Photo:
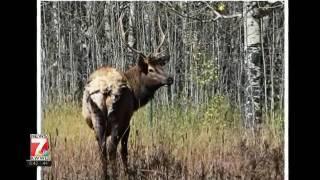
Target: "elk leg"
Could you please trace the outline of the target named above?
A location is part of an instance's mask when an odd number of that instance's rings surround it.
[[[105,127],[104,127],[101,125],[94,127],[96,135],[96,138],[98,142],[100,152],[104,159],[106,159],[106,132]]]
[[[116,162],[116,158],[117,146],[119,142],[119,136],[118,129],[119,128],[115,127],[112,129],[111,136],[111,140],[109,144],[108,143],[108,148],[107,148],[110,160],[110,165],[111,167],[113,172],[112,173],[115,177],[117,173]]]
[[[106,145],[106,130],[102,123],[97,122],[94,128],[99,147],[99,153],[102,165],[103,172],[103,176],[106,177],[107,173],[107,162]]]
[[[93,123],[93,128],[95,132],[97,143],[98,141],[100,159],[101,159],[103,171],[103,175],[106,179],[107,175],[107,162],[106,143],[106,128],[105,123],[106,125],[104,114],[90,98],[89,100],[92,116]]]
[[[129,125],[126,131],[125,131],[121,140],[121,149],[120,149],[122,161],[124,166],[124,170],[126,174],[128,171],[128,161],[127,163],[128,159],[128,139],[130,130],[130,126]]]

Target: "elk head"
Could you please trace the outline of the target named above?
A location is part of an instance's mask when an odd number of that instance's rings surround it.
[[[165,72],[163,67],[165,66],[167,62],[169,62],[170,57],[169,55],[165,55],[161,56],[163,52],[159,52],[161,47],[164,42],[165,38],[165,35],[162,30],[160,23],[160,17],[158,17],[158,24],[160,32],[161,38],[160,43],[153,53],[146,55],[143,52],[133,48],[125,41],[125,31],[124,33],[122,22],[123,14],[121,14],[119,20],[119,27],[121,35],[122,40],[125,45],[134,52],[138,54],[138,58],[137,65],[136,65],[141,73],[141,80],[140,78],[141,83],[146,89],[155,91],[157,89],[162,86],[168,86],[172,84],[173,84],[173,79],[170,75]],[[166,33],[168,32],[167,30]]]
[[[167,86],[171,85],[173,82],[173,78],[167,74],[164,70],[163,66],[169,61],[170,57],[171,56],[165,55],[167,56],[158,57],[148,56],[144,58],[140,56],[138,61],[138,65],[141,70],[142,74],[141,75],[141,80],[144,85],[149,89],[157,89],[162,86],[166,85]]]

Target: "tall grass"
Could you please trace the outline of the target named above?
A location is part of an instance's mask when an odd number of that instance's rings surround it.
[[[150,125],[148,117],[148,107],[143,108],[134,114],[131,123],[131,128],[129,140],[129,175],[122,174],[122,164],[118,156],[119,179],[127,178],[132,179],[283,179],[283,129],[281,124],[282,120],[281,116],[267,124],[262,125],[259,131],[253,132],[249,129],[242,128],[238,111],[233,110],[223,98],[215,98],[209,105],[200,108],[196,111],[191,107],[180,108],[158,107],[154,108],[154,122]],[[99,179],[102,172],[97,149],[97,144],[92,130],[88,128],[81,116],[80,107],[68,105],[58,105],[46,110],[44,114],[43,131],[50,135],[51,153],[53,163],[51,167],[44,168],[42,175],[44,179]]]

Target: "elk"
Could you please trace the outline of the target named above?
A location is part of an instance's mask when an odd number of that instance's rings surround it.
[[[166,73],[163,67],[170,59],[169,55],[160,56],[159,50],[165,39],[165,35],[161,29],[160,18],[158,18],[158,23],[160,31],[161,37],[160,43],[153,53],[146,55],[143,52],[133,48],[125,40],[125,34],[122,23],[123,14],[121,14],[118,23],[122,41],[127,48],[138,54],[136,65],[130,68],[125,72],[121,72],[111,67],[102,67],[92,73],[87,81],[84,90],[82,104],[82,114],[88,125],[93,130],[100,149],[100,153],[103,166],[104,173],[106,173],[107,155],[108,155],[111,163],[115,162],[118,143],[121,141],[121,146],[120,153],[125,172],[127,172],[128,165],[127,162],[128,150],[127,146],[130,129],[130,120],[134,112],[141,107],[148,103],[158,89],[163,86],[170,86],[173,82],[173,78]],[[106,141],[108,137],[111,137],[109,143]]]

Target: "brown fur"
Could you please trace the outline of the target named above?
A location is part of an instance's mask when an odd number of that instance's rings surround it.
[[[130,129],[130,120],[134,112],[140,107],[144,106],[153,96],[157,89],[164,85],[168,85],[172,84],[172,79],[163,71],[162,67],[167,61],[169,57],[162,58],[142,58],[140,57],[137,64],[124,73],[120,72],[113,68],[109,67],[102,67],[91,74],[85,87],[83,98],[82,113],[89,127],[94,130],[101,152],[101,159],[103,160],[104,170],[106,170],[106,146],[108,147],[108,152],[111,162],[115,161],[117,145],[121,139],[121,157],[126,171],[127,167],[127,145]],[[111,139],[110,144],[106,145],[106,138],[111,135]]]

